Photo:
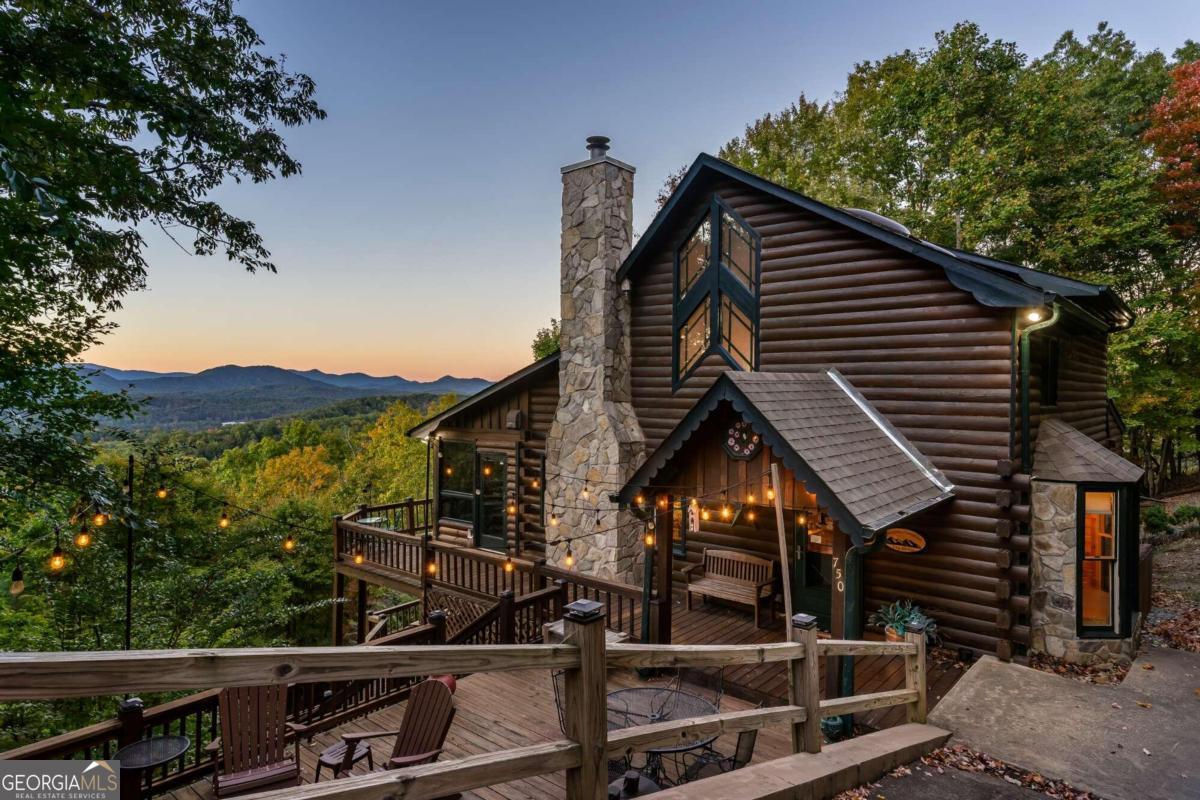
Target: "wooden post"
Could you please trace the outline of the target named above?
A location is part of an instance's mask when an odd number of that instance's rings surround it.
[[[916,654],[905,656],[905,687],[909,690],[915,690],[919,693],[916,701],[907,705],[907,721],[921,723],[926,723],[927,707],[926,653],[925,632],[923,628],[906,629],[905,641],[915,646]]]
[[[785,522],[783,508],[783,496],[778,463],[773,462],[770,466],[771,479],[775,498],[774,502],[780,557],[782,585],[784,599],[785,619],[793,620],[793,609],[791,591],[792,578],[789,566],[790,561],[787,547]],[[772,605],[772,617],[774,612]]]
[[[346,576],[340,573],[335,573],[334,584],[333,623],[333,646],[340,646],[344,645],[344,639]]]
[[[420,573],[421,596],[423,612],[426,616],[432,611],[428,606],[429,584],[430,577],[428,567],[432,555],[430,543],[430,534],[427,532],[422,535],[420,549],[420,563],[419,567]]]
[[[566,671],[564,712],[567,737],[580,745],[581,755],[580,766],[566,770],[566,800],[601,800],[606,796],[607,776],[606,762],[607,742],[607,726],[604,606],[593,601],[582,600],[568,605],[564,619],[564,642],[578,646],[580,653],[580,667]]]
[[[499,632],[501,644],[516,644],[516,636],[515,603],[513,590],[505,590],[500,593],[499,600]]]
[[[798,614],[791,618],[790,628],[791,640],[804,644],[804,658],[790,661],[789,680],[789,704],[803,706],[807,712],[805,721],[791,726],[793,752],[820,753],[822,745],[820,702],[820,689],[817,620],[813,615]]]
[[[655,637],[650,640],[657,644],[669,644],[672,640],[672,607],[674,531],[673,496],[667,495],[667,506],[665,514],[660,514],[657,504],[655,512],[657,516],[656,533],[657,548],[655,553],[656,561],[655,566],[657,583],[654,616],[656,626]]]
[[[442,645],[446,644],[446,630],[447,616],[445,611],[439,609],[431,612],[428,616],[428,624],[434,627],[433,642],[435,644]]]
[[[143,721],[144,704],[140,698],[130,697],[119,702],[117,715],[120,726],[118,737],[118,748],[123,747],[141,740],[144,732]],[[120,797],[137,799],[141,797],[141,781],[145,770],[120,770]]]
[[[367,582],[363,580],[357,580],[357,587],[356,642],[360,645],[365,644],[365,637],[368,631],[367,612],[368,606],[369,586]]]

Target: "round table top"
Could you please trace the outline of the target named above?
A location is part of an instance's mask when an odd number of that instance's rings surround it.
[[[177,735],[153,736],[128,745],[115,752],[114,758],[119,761],[122,770],[152,768],[169,762],[179,757],[190,748],[191,742],[188,737]]]
[[[663,687],[637,687],[611,691],[607,697],[607,726],[609,731],[666,721],[673,721],[714,714],[719,712],[715,704],[697,695],[678,689]],[[683,752],[707,745],[716,740],[715,736],[675,745],[648,748],[646,752],[663,753]]]

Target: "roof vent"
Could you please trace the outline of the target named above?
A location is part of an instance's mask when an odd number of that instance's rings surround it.
[[[589,136],[586,141],[589,152],[592,159],[598,159],[603,157],[609,149],[610,138],[605,136],[595,135],[597,136]]]
[[[911,232],[907,227],[896,221],[887,217],[867,210],[855,208],[841,208],[842,211],[888,231],[907,237],[911,237]]]

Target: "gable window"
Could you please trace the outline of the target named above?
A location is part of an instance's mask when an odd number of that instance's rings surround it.
[[[1045,343],[1045,349],[1042,361],[1040,375],[1040,404],[1044,407],[1052,407],[1058,405],[1058,394],[1060,355],[1060,341],[1055,338],[1048,338]]]
[[[758,366],[758,306],[760,239],[744,220],[714,196],[704,213],[696,222],[676,254],[675,287],[673,313],[675,336],[673,385],[676,389],[709,352],[717,352],[734,368],[750,371]]]

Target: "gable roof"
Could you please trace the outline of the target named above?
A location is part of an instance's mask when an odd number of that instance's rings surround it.
[[[880,531],[952,497],[953,485],[842,376],[834,368],[807,372],[755,372],[725,371],[619,493],[620,502],[628,503],[639,490],[646,488],[669,463],[680,448],[721,403],[728,402],[761,435],[768,446],[797,475],[858,545]]]
[[[551,374],[556,374],[560,355],[558,351],[517,371],[438,414],[423,421],[408,431],[406,435],[416,438],[425,438],[437,428],[444,420],[480,404],[518,390]]]
[[[952,250],[904,233],[900,225],[883,226],[869,221],[870,215],[833,207],[764,179],[712,155],[702,153],[695,160],[668,201],[658,213],[618,271],[618,280],[622,280],[639,267],[646,254],[667,243],[684,223],[692,199],[709,191],[717,180],[731,179],[941,267],[953,285],[972,294],[979,303],[992,307],[1017,308],[1047,305],[1057,297],[1105,296],[1104,302],[1117,305],[1132,319],[1127,307],[1106,287],[1063,278],[959,250]]]
[[[1035,479],[1069,482],[1099,482],[1136,483],[1144,473],[1143,469],[1110,450],[1060,419],[1052,417],[1040,421],[1033,462],[1033,475]]]

